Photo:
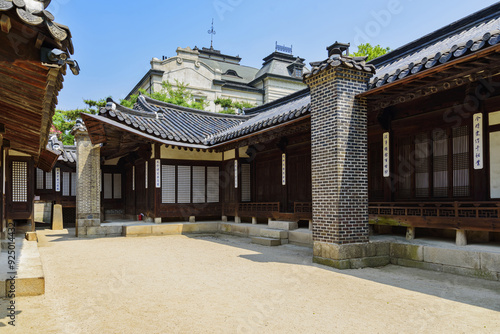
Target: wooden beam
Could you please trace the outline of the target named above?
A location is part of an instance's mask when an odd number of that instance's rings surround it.
[[[359,96],[363,97],[367,97],[371,95],[378,94],[382,91],[388,90],[394,87],[399,85],[406,84],[415,80],[418,80],[443,71],[447,69],[452,68],[458,65],[474,61],[484,57],[497,54],[500,50],[500,44],[498,44],[487,48],[464,57],[431,68],[406,77],[402,79],[397,80],[391,83],[382,85],[381,87],[375,88],[361,94]]]

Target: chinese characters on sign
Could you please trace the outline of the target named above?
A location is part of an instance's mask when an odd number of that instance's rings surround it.
[[[156,188],[160,188],[161,186],[161,163],[160,159],[156,159],[155,174],[156,184]]]
[[[148,163],[146,160],[145,165],[145,187],[147,190],[148,186]]]
[[[473,143],[474,147],[473,151],[474,157],[474,169],[483,169],[483,135],[482,116],[481,112],[473,115]]]
[[[55,187],[56,192],[60,192],[61,191],[60,184],[60,176],[61,176],[60,172],[60,168],[56,168],[55,171]]]
[[[286,185],[286,154],[283,153],[282,156],[282,185]]]
[[[234,174],[235,188],[238,188],[238,162],[236,159],[234,162]]]
[[[385,132],[383,135],[383,177],[389,177],[390,175],[390,167],[389,169],[390,163],[390,152],[389,147],[390,137],[389,132]]]

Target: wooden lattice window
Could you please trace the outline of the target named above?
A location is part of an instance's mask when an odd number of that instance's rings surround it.
[[[36,171],[36,188],[37,190],[44,189],[44,171],[39,168],[37,168]]]
[[[104,199],[121,199],[122,197],[121,174],[119,173],[114,174],[112,173],[103,173],[103,193]]]
[[[251,173],[250,164],[242,164],[241,167],[241,201],[244,202],[250,202],[251,200]]]
[[[28,192],[28,184],[27,175],[28,163],[24,161],[12,161],[12,202],[27,202]]]
[[[193,176],[193,203],[205,203],[206,191],[206,189],[205,166],[193,166],[192,170]]]
[[[45,175],[45,189],[50,190],[54,189],[53,188],[53,176],[52,172],[46,172]]]
[[[219,167],[207,167],[207,202],[210,203],[218,203],[219,201]]]
[[[76,196],[77,180],[77,174],[74,172],[72,172],[71,175],[71,196]]]
[[[122,175],[120,174],[113,174],[113,198],[116,199],[121,199],[122,197],[122,188],[121,184],[122,178],[121,180]]]
[[[176,189],[176,167],[173,165],[162,165],[162,203],[175,203],[176,195],[175,191]]]
[[[399,141],[398,154],[398,168],[395,174],[398,182],[398,192],[399,198],[405,199],[410,198],[411,194],[412,179],[413,173],[413,169],[411,157],[412,146],[411,143],[410,138],[406,138]]]
[[[471,170],[471,145],[470,126],[466,125],[459,127],[423,132],[412,136],[397,138],[398,155],[396,175],[397,185],[397,199],[404,199],[416,198],[421,199],[428,198],[469,197],[470,193],[471,182],[470,178]]]
[[[177,197],[178,203],[191,203],[191,166],[178,166],[177,181],[178,185],[177,192]]]
[[[424,198],[429,196],[429,177],[430,165],[429,167],[430,159],[431,148],[430,146],[431,142],[429,138],[428,134],[424,133],[416,136],[415,143],[415,196]]]
[[[454,128],[452,132],[453,142],[453,197],[465,197],[470,195],[470,181],[469,177],[470,173],[470,165],[469,142],[469,130],[468,126],[461,126],[463,127]]]
[[[433,140],[433,197],[447,197],[448,195],[448,154],[448,138],[445,132],[435,132]]]
[[[68,172],[63,172],[62,179],[62,195],[65,196],[69,196],[70,194],[70,173]]]
[[[368,152],[369,168],[369,173],[368,177],[369,187],[368,185],[369,193],[369,200],[379,200],[383,199],[384,195],[383,186],[383,142],[373,142],[375,143],[370,143]]]
[[[112,186],[113,174],[109,173],[104,173],[103,176],[103,193],[104,199],[112,199],[113,197],[113,192],[112,194],[113,189]]]

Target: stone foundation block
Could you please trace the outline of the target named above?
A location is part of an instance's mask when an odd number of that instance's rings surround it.
[[[87,227],[87,236],[103,236],[105,235],[105,231],[99,226],[89,226],[91,227]]]
[[[77,226],[81,227],[85,227],[100,226],[101,224],[101,223],[100,219],[78,219],[76,223],[77,223]]]
[[[283,221],[269,220],[268,223],[268,227],[272,229],[292,230],[294,230],[298,229],[298,222],[287,221]]]
[[[290,243],[292,243],[306,246],[311,247],[313,244],[313,240],[311,231],[303,229],[299,229],[297,230],[288,232],[288,235]]]
[[[437,263],[450,266],[461,267],[475,269],[481,269],[481,257],[479,252],[474,252],[457,249],[449,249],[434,247],[424,247],[424,262]]]
[[[27,241],[37,241],[37,236],[36,232],[26,232],[26,233],[25,237]]]
[[[258,244],[266,246],[277,246],[281,245],[281,240],[272,238],[258,237],[252,237],[251,239],[252,243]]]
[[[424,261],[424,248],[423,246],[408,244],[400,244],[392,243],[390,247],[390,256],[394,258],[402,258],[417,261]]]
[[[219,228],[219,224],[217,223],[195,223],[193,224],[184,224],[180,225],[182,234],[197,233],[217,233]]]
[[[262,237],[278,239],[288,239],[288,231],[276,229],[261,229],[260,232],[260,236]]]
[[[77,232],[77,236],[81,237],[82,236],[86,236],[87,234],[87,227],[76,227]]]
[[[124,226],[124,234],[125,236],[142,235],[147,235],[152,233],[152,226],[150,225],[139,226],[141,225],[137,226]]]
[[[165,225],[151,226],[151,233],[157,235],[178,235],[182,233],[182,226],[179,224],[173,224],[171,225],[167,224]]]
[[[341,245],[321,242],[314,242],[313,248],[314,256],[318,256],[320,257],[340,260],[358,258],[381,256],[388,256],[390,252],[390,243],[384,242],[365,243]]]
[[[314,242],[313,246],[314,262],[331,266],[340,269],[355,269],[367,267],[377,267],[386,265],[390,263],[390,243],[384,242],[365,243],[341,245],[321,242]]]
[[[16,279],[15,283],[16,287],[16,296],[34,296],[43,295],[45,292],[45,282],[44,277],[37,277],[35,278],[28,278]],[[6,282],[9,284],[9,281]]]
[[[6,297],[6,285],[5,281],[1,280],[0,281],[0,298],[2,298]]]
[[[466,246],[467,244],[467,234],[465,230],[457,230],[456,233],[456,245],[459,246]]]
[[[484,270],[492,271],[500,273],[500,253],[482,253],[480,254],[481,262],[481,269]]]

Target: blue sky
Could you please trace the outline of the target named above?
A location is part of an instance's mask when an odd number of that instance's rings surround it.
[[[53,0],[48,8],[56,17],[56,22],[68,25],[72,33],[75,50],[74,58],[79,62],[81,69],[80,76],[74,76],[68,71],[59,99],[58,109],[84,108],[83,99],[97,99],[111,96],[116,100],[124,98],[150,68],[150,61],[153,57],[174,56],[177,47],[210,47],[210,37],[208,33],[213,17],[215,28],[214,47],[225,53],[242,57],[241,64],[256,67],[262,66],[262,59],[274,51],[275,42],[288,46],[293,45],[293,55],[305,58],[307,63],[325,59],[327,55],[325,48],[335,42],[350,42],[352,46],[363,42],[396,48],[494,3],[490,0],[461,1],[453,0],[430,1],[424,0],[360,0],[356,1],[322,0],[299,1],[295,0],[187,0],[179,1],[151,0],[147,1],[113,0],[97,1]]]

